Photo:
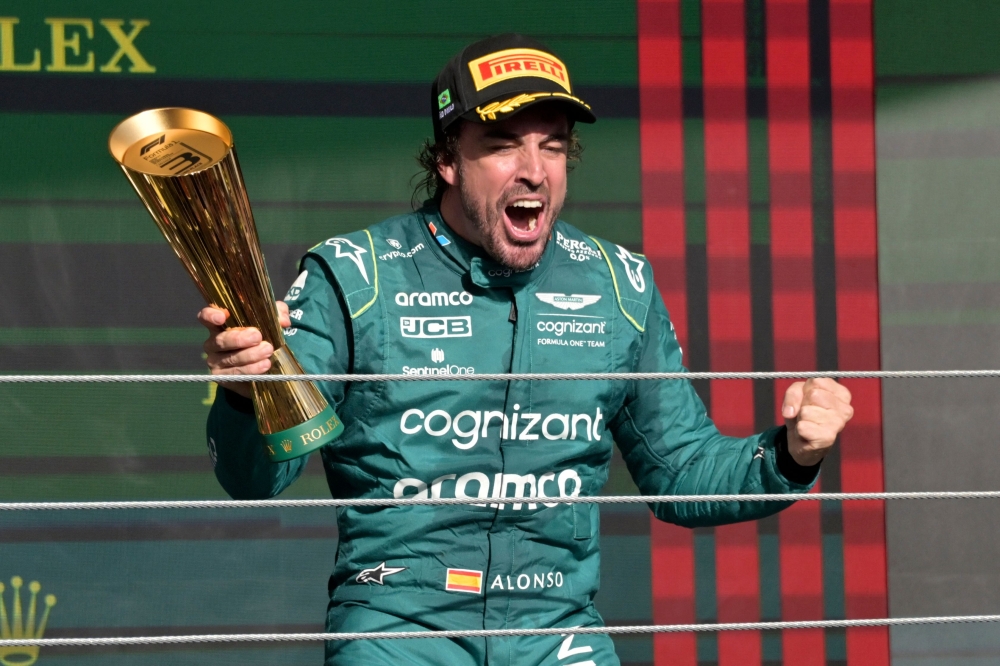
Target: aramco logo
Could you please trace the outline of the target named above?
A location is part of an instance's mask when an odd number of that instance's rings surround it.
[[[11,578],[11,604],[9,613],[6,599],[4,596],[5,586],[0,582],[0,638],[7,640],[42,638],[44,633],[51,609],[56,603],[56,597],[51,594],[44,596],[45,607],[40,620],[36,623],[38,607],[38,597],[41,587],[39,581],[32,581],[29,585],[30,596],[27,607],[27,618],[24,614],[21,592],[23,581],[18,575]],[[0,663],[4,666],[29,666],[37,661],[39,653],[39,646],[2,646],[0,650]]]

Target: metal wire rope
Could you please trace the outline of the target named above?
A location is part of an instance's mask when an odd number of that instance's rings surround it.
[[[855,501],[985,499],[1000,499],[1000,491],[920,491],[912,492],[834,493],[703,495],[624,495],[551,497],[427,498],[314,499],[220,500],[84,501],[48,502],[0,502],[0,511],[85,510],[140,510],[304,508],[384,507],[518,504],[581,504],[586,503],[607,504],[724,502]]]
[[[128,637],[12,639],[0,640],[0,648],[11,646],[66,647],[152,645],[204,643],[264,642],[294,642],[352,640],[435,638],[477,638],[529,636],[606,634],[610,635],[662,633],[737,631],[753,631],[903,626],[910,625],[975,623],[1000,622],[1000,615],[975,615],[971,616],[956,616],[769,622],[698,624],[559,628],[383,632],[222,634]]]
[[[238,375],[176,374],[128,374],[116,375],[101,374],[55,375],[28,374],[22,375],[0,375],[0,383],[196,383],[211,382],[224,383],[307,381],[351,382],[418,381],[540,381],[621,380],[782,379],[834,378],[839,379],[906,379],[929,378],[1000,378],[1000,369],[980,370],[891,370],[869,371],[731,372],[699,372],[525,373],[460,374],[436,375],[372,374]]]

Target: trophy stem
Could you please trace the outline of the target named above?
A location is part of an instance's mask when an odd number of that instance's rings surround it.
[[[275,461],[288,460],[308,453],[328,443],[340,435],[343,430],[343,424],[312,382],[253,382],[253,397],[259,430],[264,436],[268,455]],[[286,346],[276,348],[271,358],[272,365],[268,374],[285,375],[302,374],[303,370]]]

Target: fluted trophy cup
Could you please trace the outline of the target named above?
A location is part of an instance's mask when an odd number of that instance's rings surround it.
[[[229,310],[228,327],[258,327],[264,340],[274,347],[269,374],[303,374],[303,370],[285,344],[275,308],[274,298],[230,130],[218,119],[206,113],[186,108],[151,109],[127,118],[114,128],[109,139],[109,148],[159,228],[209,304]],[[267,454],[275,462],[300,457],[335,439],[344,430],[341,421],[312,382],[307,382],[252,382],[253,403]]]

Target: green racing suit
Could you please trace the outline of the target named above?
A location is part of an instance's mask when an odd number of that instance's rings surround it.
[[[599,379],[564,381],[436,381],[319,383],[320,389],[345,423],[344,435],[320,450],[331,492],[335,498],[414,497],[470,497],[470,505],[342,509],[338,514],[339,541],[327,617],[327,631],[385,631],[603,626],[593,602],[599,583],[599,510],[595,503],[554,504],[548,498],[598,495],[607,479],[614,441],[642,494],[803,493],[813,484],[817,469],[797,466],[786,451],[782,427],[743,439],[720,435],[689,381],[617,381]],[[316,245],[302,259],[299,276],[286,296],[292,322],[285,339],[308,373],[447,375],[494,373],[589,373],[683,371],[681,350],[645,258],[558,221],[540,262],[532,270],[515,273],[449,231],[434,206]],[[607,635],[516,638],[330,641],[326,665],[407,663],[506,666],[512,664],[606,665],[619,663]],[[218,481],[234,499],[276,496],[301,474],[307,458],[270,464],[248,401],[222,390],[209,415],[208,434]],[[651,503],[656,518],[683,526],[709,526],[761,518],[789,503]]]

